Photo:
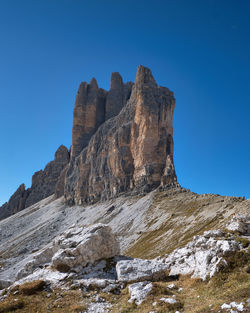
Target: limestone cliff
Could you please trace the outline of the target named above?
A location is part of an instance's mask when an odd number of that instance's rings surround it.
[[[33,175],[31,188],[27,189],[22,184],[9,201],[0,208],[0,219],[6,217],[31,205],[55,193],[56,198],[64,195],[66,202],[73,203],[95,202],[101,199],[107,199],[123,192],[143,193],[148,192],[159,186],[167,186],[176,185],[177,181],[173,161],[173,129],[172,125],[175,100],[172,92],[167,88],[158,86],[148,68],[139,65],[137,72],[135,82],[124,83],[119,73],[115,72],[111,74],[110,90],[106,91],[98,87],[97,81],[93,78],[88,85],[85,81],[80,84],[76,97],[73,115],[72,144],[70,155],[66,147],[60,146],[55,155],[55,159],[46,166],[44,170],[40,170]]]
[[[92,202],[109,198],[126,191],[147,192],[159,186],[175,185],[177,181],[173,161],[173,130],[172,125],[175,100],[172,92],[167,88],[158,86],[155,81],[150,70],[140,65],[137,71],[135,83],[132,88],[132,94],[118,115],[105,121],[91,138],[88,144],[81,152],[77,158],[72,158],[65,176],[65,198],[68,203],[77,203]],[[117,73],[112,75],[117,79],[117,88],[121,90],[122,82]],[[117,96],[118,102],[125,98]]]

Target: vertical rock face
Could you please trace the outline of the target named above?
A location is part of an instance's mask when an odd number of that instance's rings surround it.
[[[82,151],[77,158],[71,160],[65,179],[65,198],[68,203],[79,203],[96,201],[100,199],[106,199],[124,191],[147,192],[158,186],[172,185],[177,183],[173,162],[173,130],[172,125],[175,100],[172,92],[167,88],[158,86],[155,81],[150,70],[140,65],[137,71],[136,79],[130,97],[121,111],[118,115],[102,124],[91,138],[87,146]],[[111,89],[115,90],[114,96],[106,96],[110,111],[117,102],[120,109],[120,105],[123,82],[116,72],[111,80]]]
[[[72,144],[71,151],[71,158],[75,158],[81,152],[84,147],[86,147],[90,139],[97,129],[105,120],[105,104],[106,92],[102,89],[98,88],[97,81],[93,78],[89,84],[85,83],[85,82],[80,84],[76,98],[73,116]]]
[[[47,164],[44,170],[41,170],[35,173],[32,178],[32,187],[31,185],[29,196],[26,201],[25,207],[27,207],[53,194],[54,194],[57,183],[61,173],[69,161],[69,154],[68,150],[65,146],[61,145],[56,152],[54,160]]]
[[[112,117],[118,115],[121,110],[126,103],[130,96],[133,84],[130,82],[126,84],[124,84],[122,78],[120,74],[116,72],[112,73],[111,78],[110,89],[107,95],[105,107],[106,109],[105,120],[107,120]]]

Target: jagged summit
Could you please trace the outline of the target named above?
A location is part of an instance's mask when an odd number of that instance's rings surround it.
[[[8,211],[7,216],[13,213],[33,204],[54,193],[56,197],[64,196],[67,203],[76,203],[93,202],[115,196],[122,192],[145,193],[159,186],[169,186],[177,184],[173,160],[173,129],[172,124],[175,101],[173,94],[168,88],[158,86],[149,68],[140,65],[137,70],[135,83],[130,82],[124,83],[121,75],[116,71],[111,74],[109,92],[99,87],[96,79],[92,78],[90,82],[82,82],[79,86],[75,100],[73,115],[72,142],[70,153],[66,147],[60,146],[55,155],[55,159],[46,166],[44,170],[38,171],[33,175],[31,188],[22,190],[19,188],[15,194],[15,201],[3,206],[0,211]]]
[[[75,107],[73,123],[73,130],[72,151],[79,151],[79,157],[71,159],[65,178],[65,198],[68,203],[77,203],[92,202],[112,197],[122,192],[147,192],[159,186],[167,186],[176,185],[177,181],[173,161],[173,129],[172,124],[175,101],[173,94],[168,88],[158,86],[155,81],[149,68],[139,66],[136,75],[135,84],[130,83],[124,84],[119,73],[112,73],[111,78],[111,90],[107,92],[104,104],[105,110],[105,118],[98,127],[95,119],[90,123],[89,115],[92,111],[96,111],[96,102],[91,102],[88,106],[84,104],[80,109]],[[78,110],[82,113],[83,118],[79,118]],[[85,128],[87,118],[89,128]],[[89,129],[95,133],[90,135]],[[88,145],[86,138],[89,138]]]
[[[137,68],[137,70],[135,82],[137,85],[146,84],[151,84],[155,86],[157,85],[150,69],[141,65]]]

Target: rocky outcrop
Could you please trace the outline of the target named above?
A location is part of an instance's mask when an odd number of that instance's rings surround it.
[[[135,83],[132,88],[132,94],[121,111],[117,116],[109,119],[99,127],[86,146],[76,158],[72,158],[65,179],[65,198],[68,203],[77,203],[92,202],[109,198],[126,191],[147,192],[161,185],[166,186],[177,184],[173,161],[173,130],[172,125],[175,100],[172,92],[167,88],[158,86],[155,81],[150,70],[140,65],[137,71]],[[114,73],[111,80],[111,90],[106,99],[111,112],[117,103],[117,113],[122,106],[120,100],[124,104],[129,93],[124,91],[125,87],[119,75]],[[82,145],[76,145],[75,151],[79,151],[87,142]],[[73,135],[77,124],[74,120],[73,129]],[[73,157],[78,153],[72,152]],[[109,112],[105,116],[110,117]],[[73,142],[72,150],[75,142]]]
[[[20,279],[34,272],[38,268],[46,264],[50,263],[53,268],[63,272],[68,271],[80,272],[85,267],[88,265],[93,265],[96,261],[113,257],[120,254],[120,249],[119,244],[111,230],[110,226],[99,223],[88,227],[85,227],[81,225],[77,226],[73,225],[60,235],[55,238],[49,245],[32,255],[32,259],[25,263],[25,264],[17,274],[15,278]]]
[[[237,232],[240,234],[250,235],[250,214],[246,215],[244,215],[234,214],[233,218],[232,219],[226,227],[226,229],[230,231],[231,232]]]
[[[32,184],[31,188],[26,189],[24,184],[20,185],[20,186],[7,203],[0,207],[0,220],[5,218],[22,210],[51,195],[57,190],[58,195],[63,195],[64,191],[64,183],[63,170],[69,162],[69,154],[68,150],[65,146],[61,145],[56,151],[54,160],[47,164],[44,170],[41,170],[35,173],[32,178]]]
[[[22,210],[25,208],[25,204],[28,196],[29,196],[29,189],[27,190],[25,189],[25,185],[23,184],[21,185],[20,185],[16,191],[11,197],[7,203],[3,204],[0,208],[0,220],[5,218]]]
[[[32,184],[30,190],[29,196],[26,201],[25,208],[51,195],[55,192],[56,185],[62,171],[69,162],[69,154],[68,150],[65,146],[61,145],[56,152],[54,160],[47,164],[44,170],[41,170],[35,173],[32,178]],[[61,189],[61,194],[63,191]]]
[[[222,268],[227,266],[224,256],[234,253],[243,247],[233,238],[226,238],[224,233],[221,230],[213,231],[207,231],[202,235],[194,237],[185,247],[176,249],[162,261],[169,266],[169,275],[192,275],[193,278],[200,278],[204,280],[213,276]]]

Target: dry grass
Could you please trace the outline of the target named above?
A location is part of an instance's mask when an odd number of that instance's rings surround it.
[[[40,291],[44,288],[45,284],[46,283],[42,280],[34,280],[36,281],[28,282],[18,286],[18,289],[21,294],[26,295],[32,295],[39,291]]]
[[[24,303],[21,299],[17,299],[15,302],[15,299],[12,299],[12,301],[6,300],[2,302],[0,302],[0,313],[6,313],[16,311],[19,309],[22,309],[24,305]]]
[[[122,290],[121,295],[108,294],[99,292],[99,296],[113,305],[110,313],[128,313],[132,312],[139,313],[147,313],[151,311],[158,313],[176,312],[177,311],[188,313],[207,313],[218,312],[222,303],[229,303],[233,301],[240,302],[244,302],[249,298],[250,282],[250,275],[247,270],[250,263],[250,253],[240,251],[226,257],[228,266],[222,270],[210,280],[205,282],[199,279],[193,279],[188,276],[180,276],[178,280],[173,281],[177,288],[171,289],[168,288],[170,281],[160,282],[153,282],[153,287],[151,293],[140,306],[128,302],[129,297],[128,287]],[[43,313],[78,313],[86,310],[91,299],[90,295],[94,295],[94,291],[87,294],[79,290],[71,290],[67,291],[59,290],[50,293],[48,298],[48,292],[39,290],[40,283],[37,282],[32,285],[26,284],[18,287],[19,294],[14,295],[12,292],[4,301],[0,303],[0,313],[14,312],[17,313],[32,313],[36,312]],[[174,297],[178,302],[174,304],[169,304],[159,300],[163,297]],[[25,289],[24,293],[20,291]],[[182,290],[178,290],[181,286]],[[152,304],[156,301],[156,305]]]
[[[88,298],[84,297],[81,291],[77,290],[71,291],[67,291],[57,290],[49,294],[44,291],[38,291],[33,294],[25,295],[20,293],[15,295],[11,293],[4,301],[0,303],[0,313],[10,312],[21,313],[46,313],[50,312],[57,313],[77,313],[86,310],[87,306]]]

